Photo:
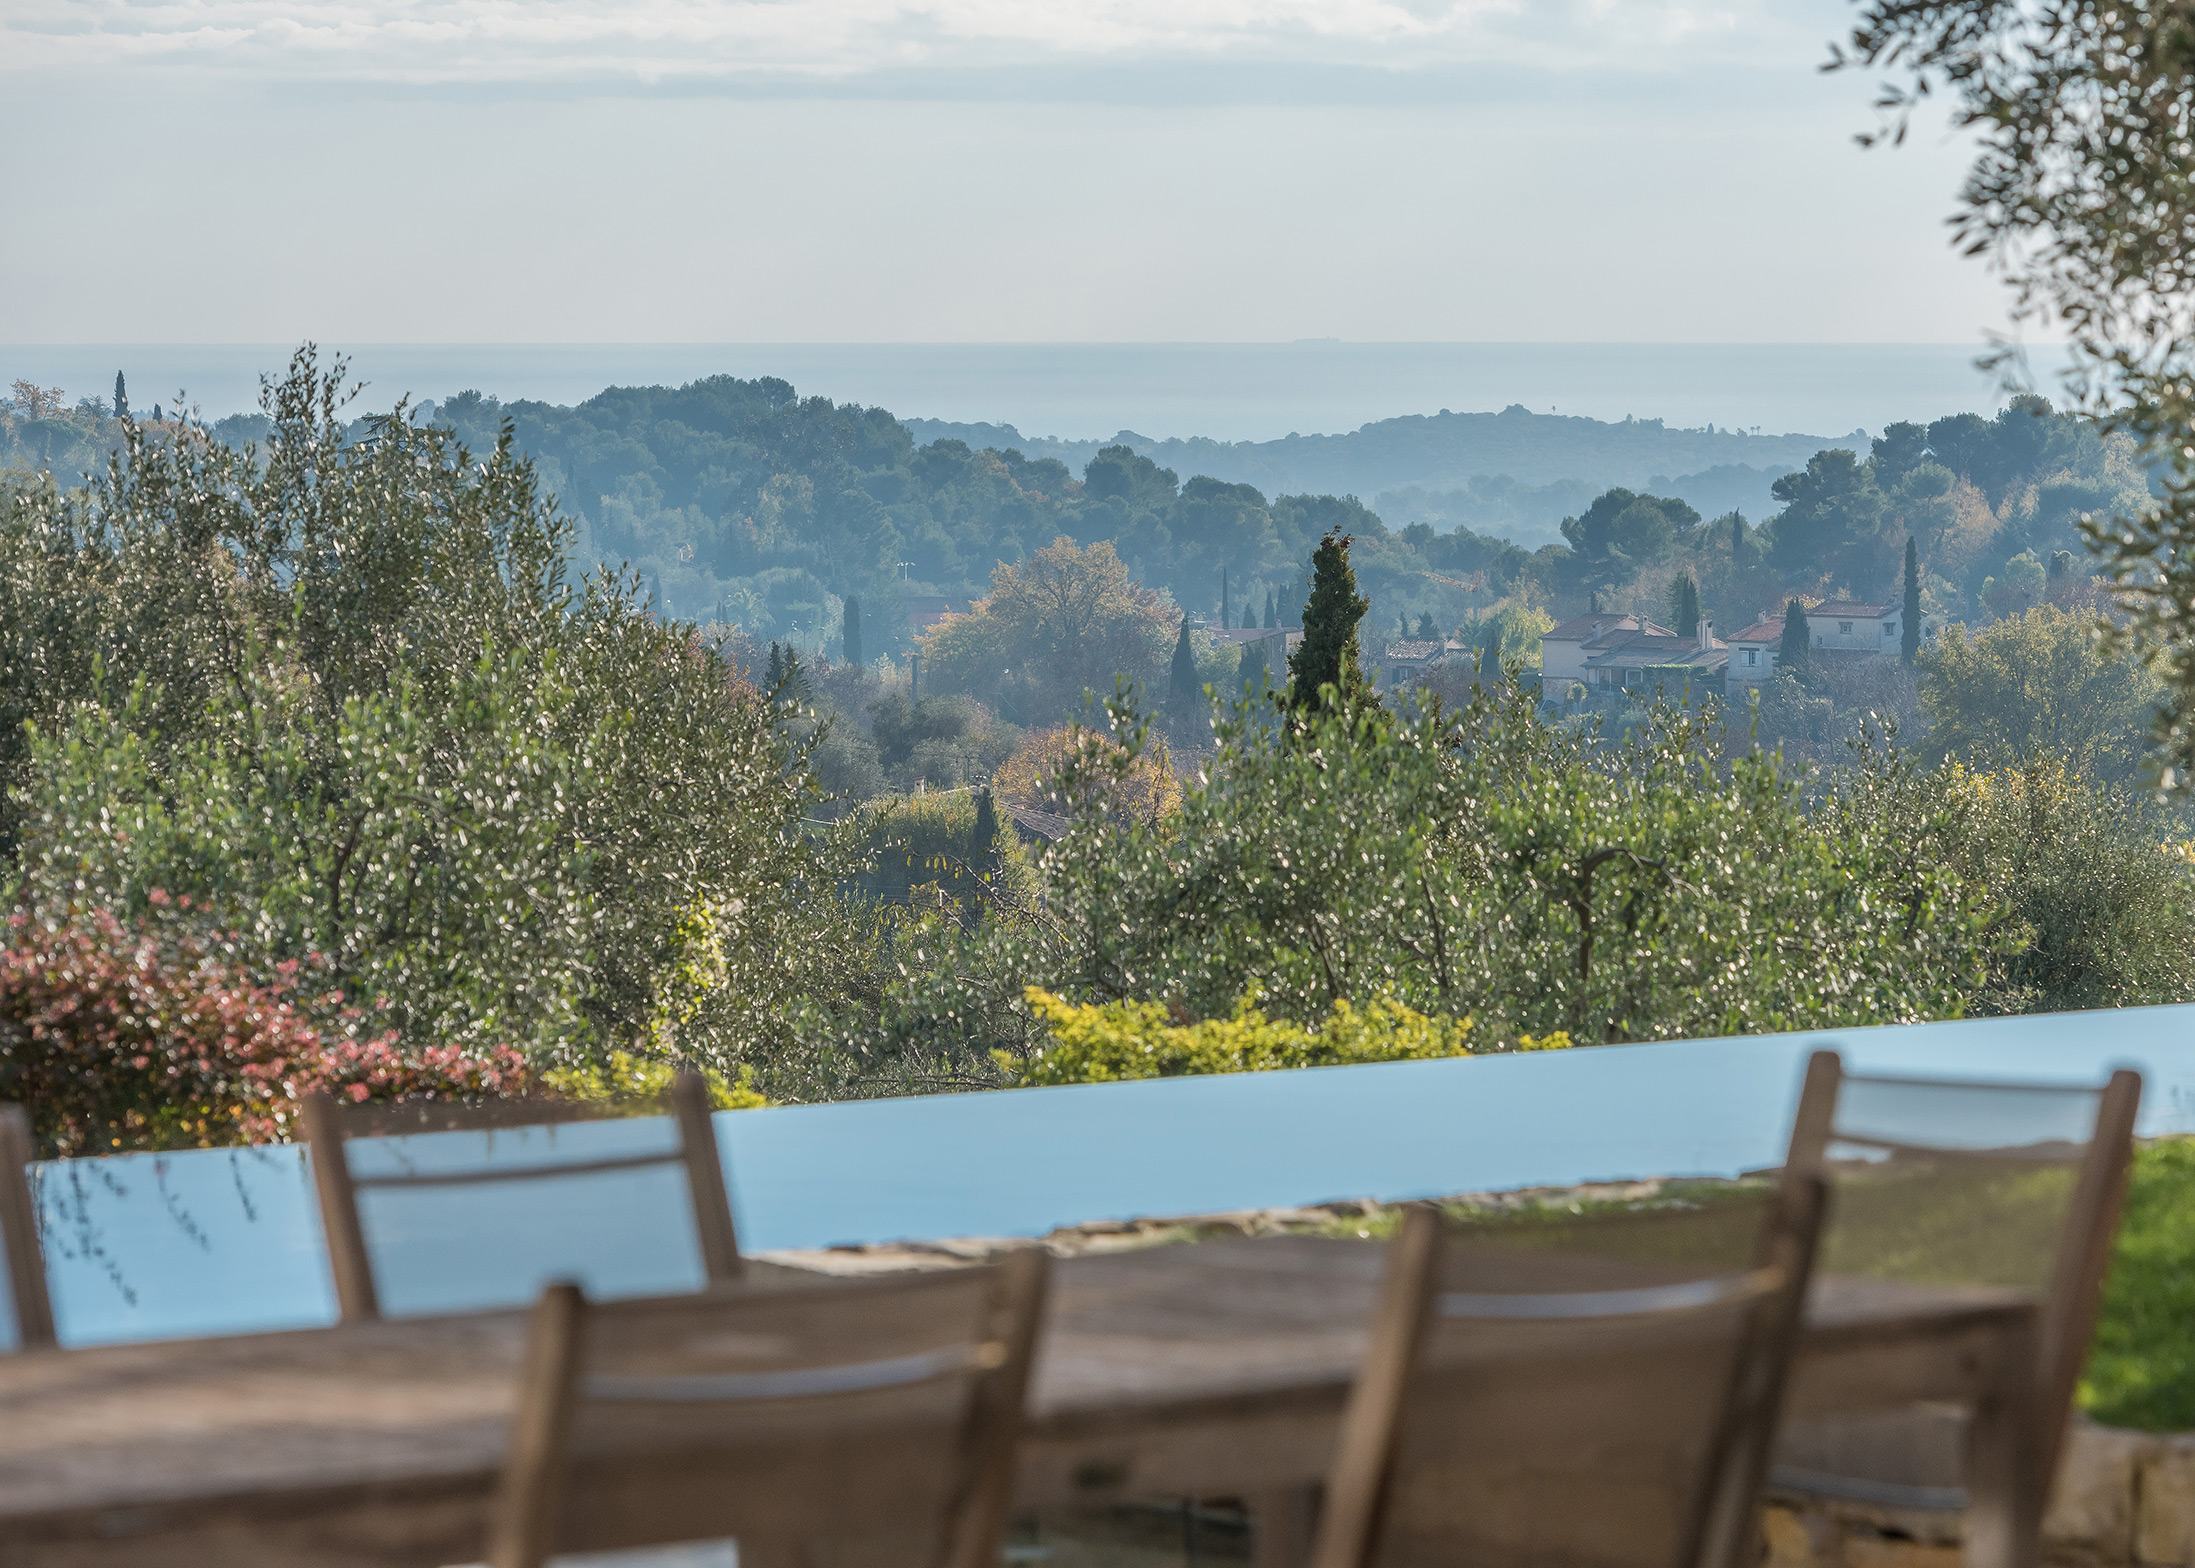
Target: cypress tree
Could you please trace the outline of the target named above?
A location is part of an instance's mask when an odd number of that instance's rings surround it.
[[[1172,695],[1178,700],[1193,701],[1199,694],[1200,687],[1196,677],[1196,666],[1191,642],[1189,621],[1184,616],[1171,664],[1170,683]]]
[[[1901,645],[1903,662],[1910,667],[1915,663],[1920,644],[1921,622],[1921,606],[1916,541],[1909,536],[1905,557],[1902,636]]]
[[[1278,622],[1278,605],[1276,591],[1269,588],[1266,597],[1263,622],[1263,629],[1276,629]]]
[[[1684,571],[1672,580],[1669,589],[1670,606],[1675,630],[1680,637],[1693,638],[1697,636],[1701,613],[1700,597],[1697,585],[1689,571]]]
[[[857,668],[865,665],[859,599],[849,595],[844,602],[842,637],[844,662]]]
[[[976,791],[976,810],[973,830],[972,861],[987,878],[997,870],[999,822],[992,790],[987,787]]]
[[[1256,604],[1247,604],[1244,613],[1244,619],[1242,623],[1242,629],[1258,629],[1258,613]]]
[[[1223,628],[1231,626],[1231,605],[1227,570],[1223,565],[1222,572],[1222,598],[1220,623]]]
[[[784,681],[784,672],[783,657],[778,643],[774,641],[770,643],[766,678],[768,691],[775,693]]]
[[[1787,600],[1784,629],[1779,649],[1779,668],[1789,670],[1795,675],[1803,673],[1807,667],[1809,650],[1809,628],[1804,609],[1796,597]]]
[[[114,418],[127,418],[129,410],[123,371],[117,370],[113,399],[114,407]]]
[[[1349,558],[1350,537],[1332,528],[1314,551],[1311,589],[1303,614],[1303,640],[1290,659],[1291,705],[1304,710],[1318,705],[1322,686],[1332,685],[1344,707],[1378,702],[1360,667],[1358,625],[1370,606],[1359,593]]]
[[[1731,515],[1731,544],[1733,565],[1743,568],[1746,563],[1745,523],[1741,512],[1734,511]]]
[[[1237,679],[1245,685],[1254,688],[1254,693],[1261,692],[1270,685],[1270,664],[1267,641],[1262,640],[1242,646]]]

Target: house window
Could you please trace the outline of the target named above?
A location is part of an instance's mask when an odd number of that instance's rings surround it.
[[[1883,635],[1886,639],[1897,635],[1897,626],[1895,622],[1885,622],[1883,628]]]
[[[1843,636],[1850,636],[1853,631],[1853,623],[1849,621],[1839,621],[1839,634]]]
[[[1745,650],[1747,666],[1758,666],[1759,649],[1749,648]]]

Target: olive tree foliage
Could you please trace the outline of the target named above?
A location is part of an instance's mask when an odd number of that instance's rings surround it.
[[[1021,999],[1030,984],[1083,1003],[1163,1002],[1182,1020],[1231,1017],[1247,997],[1269,1015],[1313,1026],[1343,1000],[1360,1009],[1384,998],[1432,1016],[1472,1017],[1474,1049],[1499,1049],[1559,1031],[1583,1044],[1901,1021],[1961,1014],[2000,940],[2004,908],[1962,879],[1938,850],[1946,809],[1921,776],[1891,750],[1872,746],[1811,814],[1774,755],[1753,752],[1725,762],[1716,717],[1664,705],[1621,742],[1543,722],[1510,683],[1486,682],[1454,712],[1426,699],[1395,715],[1344,702],[1307,711],[1244,704],[1218,722],[1217,750],[1173,816],[1153,822],[1106,808],[1111,779],[1133,759],[1144,723],[1125,700],[1056,778],[1055,800],[1073,824],[1041,859],[1045,898],[1024,908],[999,905],[974,930],[935,925],[899,949],[880,1035],[862,1047],[873,1072],[917,1052],[929,1073],[978,1079],[989,1048],[1029,1057],[1045,1040]]]
[[[1986,1013],[2020,1013],[2178,1003],[2195,998],[2195,846],[2185,840],[2186,825],[2152,796],[2102,784],[2057,754],[2041,754],[1984,772],[1952,763],[1935,780],[1950,811],[1947,850],[1968,881],[1987,889],[2010,907],[2019,940],[1997,952],[1974,1011]]]
[[[2098,650],[2090,618],[2045,604],[1971,632],[1956,623],[1918,657],[1919,700],[1932,722],[1928,746],[1939,757],[1959,756],[1983,768],[2003,760],[2022,764],[2054,758],[2077,772],[2120,783],[2134,781],[2144,763],[2141,735],[2158,697],[2158,680],[2136,662]]]
[[[849,863],[844,843],[812,836],[804,820],[816,795],[801,740],[685,626],[660,624],[638,607],[634,583],[614,574],[572,579],[569,527],[505,436],[484,456],[397,410],[357,443],[345,431],[341,362],[324,372],[308,347],[262,395],[273,428],[267,447],[232,450],[188,422],[157,433],[130,422],[107,471],[68,496],[45,483],[20,490],[0,524],[0,884],[33,907],[140,910],[157,889],[191,896],[275,963],[316,952],[346,992],[412,1039],[517,1044],[545,1063],[638,1049],[718,1064],[767,1058],[813,995],[838,995],[855,952],[835,890]]]
[[[1863,141],[1902,140],[1914,109],[1939,88],[1954,98],[1956,119],[1980,140],[1952,225],[1968,254],[1990,256],[2016,290],[2015,319],[2062,329],[2074,355],[2067,391],[2077,408],[2134,437],[2153,478],[2154,501],[2133,515],[2086,515],[2082,527],[2129,612],[2124,623],[2101,629],[2110,642],[2140,652],[2166,680],[2169,696],[2154,724],[2167,786],[2187,788],[2195,758],[2195,445],[2195,12],[2158,0],[1864,0],[1849,47],[1834,51],[1831,68],[1883,70],[1882,127]]]

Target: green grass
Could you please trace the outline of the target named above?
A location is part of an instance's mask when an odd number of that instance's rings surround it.
[[[2092,1418],[2111,1425],[2157,1431],[2195,1430],[2195,1139],[2171,1139],[2138,1149],[2128,1200],[2097,1332],[2078,1398]]]

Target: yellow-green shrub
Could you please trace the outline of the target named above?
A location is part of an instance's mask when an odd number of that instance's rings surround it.
[[[542,1084],[561,1097],[596,1105],[609,1115],[646,1115],[659,1113],[677,1070],[672,1064],[639,1058],[624,1052],[611,1052],[606,1063],[557,1068],[541,1074]],[[736,1081],[704,1069],[714,1110],[763,1108],[773,1103],[753,1086],[751,1068],[741,1065]]]
[[[1033,985],[1024,992],[1027,1002],[1047,1026],[1052,1040],[1022,1071],[1019,1083],[1034,1086],[1461,1056],[1472,1054],[1470,1018],[1430,1018],[1384,995],[1359,1010],[1346,1001],[1335,1001],[1331,1015],[1317,1028],[1265,1017],[1250,995],[1238,1002],[1234,1017],[1176,1024],[1163,1003],[1128,1001],[1077,1006]],[[1571,1042],[1558,1032],[1538,1039],[1523,1037],[1517,1049],[1560,1049]],[[998,1053],[1002,1066],[1016,1065],[1007,1053]]]

